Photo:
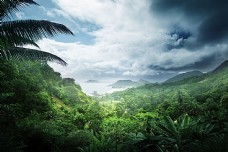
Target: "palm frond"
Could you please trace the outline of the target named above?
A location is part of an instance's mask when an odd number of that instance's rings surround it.
[[[13,15],[11,14],[14,13],[18,11],[19,11],[19,9],[25,6],[32,5],[30,4],[38,5],[37,3],[32,0],[1,0],[0,3],[0,19],[3,19],[5,17],[11,18],[9,17]]]
[[[15,37],[13,36],[21,37],[32,40],[32,41],[36,41],[43,38],[48,37],[52,37],[60,33],[65,34],[69,34],[73,35],[73,32],[69,30],[66,26],[61,24],[48,21],[44,20],[17,20],[15,21],[11,21],[1,22],[0,27],[0,37]]]
[[[15,36],[14,37],[0,36],[0,48],[4,49],[2,48],[13,47],[27,45],[32,45],[38,48],[40,47],[33,41],[29,39],[23,37]]]
[[[62,65],[66,66],[67,64],[64,60],[57,56],[50,53],[34,49],[25,48],[21,47],[13,47],[11,48],[1,49],[0,52],[0,58],[6,59],[9,60],[13,60],[22,61],[26,60],[39,61],[48,61],[55,62]]]

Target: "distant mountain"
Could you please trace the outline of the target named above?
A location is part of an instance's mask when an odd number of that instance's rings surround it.
[[[169,79],[168,80],[164,83],[152,83],[138,88],[125,90],[121,92],[111,93],[114,94],[116,98],[117,97],[122,97],[122,95],[130,95],[134,96],[134,94],[138,93],[139,91],[141,96],[145,95],[150,96],[156,94],[160,94],[162,91],[165,94],[170,91],[163,91],[167,89],[173,90],[171,92],[185,88],[185,89],[194,91],[196,94],[195,88],[200,88],[197,90],[201,90],[201,87],[203,87],[207,86],[208,90],[212,91],[204,91],[209,93],[209,94],[213,92],[212,90],[215,90],[214,88],[217,88],[220,95],[221,88],[219,87],[224,87],[224,91],[226,91],[225,87],[227,87],[227,86],[223,84],[227,84],[228,80],[228,60],[222,63],[216,68],[212,71],[204,74],[202,72],[198,71],[194,71],[181,74]],[[174,83],[167,84],[166,82],[172,82]]]
[[[143,79],[141,79],[137,81],[138,83],[143,85],[148,84],[152,84],[150,82]]]
[[[86,83],[99,83],[99,81],[95,80],[90,80],[86,81]]]
[[[177,75],[165,81],[165,83],[175,82],[178,81],[188,78],[196,76],[200,76],[204,74],[203,73],[199,71],[190,71],[192,72],[188,72]]]
[[[140,86],[140,84],[134,81],[130,80],[119,80],[113,84],[109,85],[110,86],[113,88],[122,88],[133,87]]]
[[[212,71],[213,73],[216,72],[216,73],[222,71],[226,69],[228,69],[228,60],[227,60],[222,63],[216,68]]]

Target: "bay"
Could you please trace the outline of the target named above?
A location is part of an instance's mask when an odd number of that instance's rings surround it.
[[[86,93],[86,94],[91,96],[94,92],[96,92],[101,95],[107,93],[111,93],[117,91],[121,91],[126,89],[128,88],[113,88],[110,86],[108,86],[112,83],[103,82],[97,83],[90,83],[82,82],[78,84],[81,86],[83,92]]]

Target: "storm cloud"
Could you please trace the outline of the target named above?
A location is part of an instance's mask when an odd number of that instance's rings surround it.
[[[171,23],[173,22],[177,24],[183,25],[190,30],[195,38],[195,41],[190,46],[194,47],[195,46],[213,45],[219,43],[223,43],[227,42],[228,34],[228,0],[191,0],[187,1],[179,0],[152,0],[151,7],[151,11],[157,15],[162,19],[163,18],[169,20],[171,19]]]
[[[163,71],[175,72],[173,71],[178,72],[184,72],[198,70],[202,70],[202,72],[207,71],[208,71],[207,68],[211,66],[216,65],[216,55],[214,54],[211,55],[202,57],[198,61],[188,64],[177,67],[168,67],[168,68],[157,65],[150,65],[149,68],[150,68],[157,71],[162,71],[165,72]]]
[[[46,39],[39,42],[41,49],[51,52],[65,59],[68,63],[68,67],[64,68],[57,65],[52,65],[56,70],[61,72],[64,77],[72,77],[77,80],[82,79],[98,79],[121,78],[129,78],[134,79],[145,78],[153,81],[164,79],[176,74],[193,70],[199,70],[203,72],[209,71],[228,58],[228,0],[130,0],[55,0],[51,0],[55,7],[52,9],[42,9],[50,18],[55,20],[61,15],[60,22],[63,20],[70,20],[70,26],[75,32],[77,40],[83,39],[83,41],[71,41],[71,43],[65,43]],[[51,12],[60,12],[58,13],[50,13]]]

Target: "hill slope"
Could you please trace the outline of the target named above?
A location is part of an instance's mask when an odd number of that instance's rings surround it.
[[[151,135],[150,129],[156,130],[156,126],[158,126],[158,133],[161,129],[161,134],[155,137],[165,137],[161,140],[162,145],[167,142],[167,147],[171,147],[176,140],[177,136],[182,143],[188,140],[193,143],[187,146],[187,143],[184,147],[180,146],[183,149],[179,151],[218,151],[216,147],[222,147],[221,151],[228,151],[227,140],[228,135],[227,131],[227,127],[220,124],[228,124],[227,114],[228,115],[227,107],[228,109],[228,71],[227,64],[223,64],[217,69],[223,69],[216,72],[212,72],[195,77],[191,77],[171,83],[153,84],[149,84],[135,88],[131,88],[126,90],[109,94],[100,98],[100,100],[105,100],[107,104],[116,104],[116,110],[115,108],[117,118],[129,118],[131,122],[141,120],[141,123],[137,123],[137,126],[144,126],[143,130],[150,133],[144,133],[144,135]],[[174,147],[164,151],[175,151]],[[218,140],[216,146],[211,144]],[[207,136],[214,134],[215,136],[211,138]],[[201,143],[197,146],[191,146],[197,143]],[[110,127],[110,123],[104,127]],[[205,138],[201,138],[203,133]],[[164,124],[159,125],[160,121]],[[193,132],[189,131],[193,128]],[[167,139],[165,143],[163,139]],[[150,151],[154,151],[151,147]]]
[[[138,83],[143,85],[148,84],[150,84],[150,82],[143,79],[141,79],[137,81]]]
[[[183,73],[175,76],[165,81],[165,83],[167,83],[179,81],[187,78],[191,78],[191,77],[203,75],[203,73],[199,71],[191,71],[189,72]]]
[[[150,104],[152,101],[156,102],[160,102],[167,101],[176,102],[177,97],[176,99],[177,94],[185,94],[183,100],[186,100],[206,102],[207,98],[216,98],[213,100],[220,100],[221,96],[226,92],[227,92],[228,84],[228,68],[227,62],[225,62],[219,66],[213,71],[218,71],[216,72],[210,72],[205,74],[199,73],[201,72],[196,72],[199,76],[195,77],[195,76],[180,80],[172,83],[152,84],[147,84],[144,86],[140,86],[135,88],[131,88],[127,90],[119,92],[113,93],[111,95],[114,99],[118,101],[122,98],[129,103],[133,101],[148,101]],[[128,99],[129,96],[131,96],[131,100]]]
[[[227,60],[223,62],[219,65],[219,66],[212,71],[212,72],[216,73],[214,72],[218,72],[228,69],[228,60]]]
[[[77,133],[81,127],[82,130],[88,121],[91,125],[92,118],[88,117],[88,107],[92,102],[90,98],[83,93],[80,86],[74,83],[74,79],[61,77],[60,73],[55,72],[51,67],[46,64],[43,64],[31,62],[11,62],[0,59],[0,128],[1,132],[0,141],[0,151],[50,151],[54,145],[58,145],[58,149],[62,149],[59,151],[67,151],[63,148],[69,143],[66,139],[71,132],[76,133],[72,137],[78,138]],[[75,143],[73,147],[78,147]],[[87,120],[84,120],[86,116]]]
[[[139,83],[135,82],[131,80],[118,80],[118,81],[108,86],[111,86],[113,88],[123,88],[132,87],[139,86]]]

